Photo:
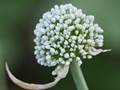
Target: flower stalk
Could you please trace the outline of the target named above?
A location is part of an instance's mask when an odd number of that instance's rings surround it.
[[[74,59],[70,66],[71,71],[73,79],[75,83],[77,90],[89,90],[84,77],[81,69],[75,60]]]

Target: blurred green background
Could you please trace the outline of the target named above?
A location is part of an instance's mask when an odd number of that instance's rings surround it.
[[[104,30],[105,41],[104,48],[111,48],[112,50],[111,52],[103,53],[95,57],[91,60],[84,61],[84,64],[82,65],[82,69],[90,90],[120,90],[120,36],[120,28],[119,30],[120,24],[120,9],[120,0],[0,0],[0,90],[22,90],[24,89],[18,87],[11,82],[8,77],[5,71],[4,64],[5,61],[7,61],[9,65],[11,70],[15,76],[24,81],[38,83],[45,83],[53,80],[52,76],[51,75],[51,71],[54,69],[40,66],[36,61],[33,54],[34,48],[33,37],[34,39],[33,31],[35,27],[36,24],[41,17],[43,13],[49,10],[54,6],[52,5],[58,4],[58,5],[66,3],[71,3],[77,7],[82,8],[84,13],[88,14],[92,14],[95,16],[96,20]],[[76,90],[71,76],[70,73],[69,74],[66,79],[65,79],[60,82],[54,87],[48,90]]]

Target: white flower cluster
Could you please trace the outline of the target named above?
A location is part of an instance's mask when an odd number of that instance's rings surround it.
[[[71,4],[66,4],[64,5],[59,5],[61,6],[55,5],[51,10],[47,12],[43,15],[42,19],[40,19],[38,25],[37,23],[36,28],[34,31],[34,35],[35,33],[36,37],[34,40],[35,44],[36,44],[34,53],[39,64],[46,66],[64,65],[68,65],[73,61],[71,60],[76,60],[80,66],[82,63],[81,59],[91,59],[93,55],[94,56],[102,52],[104,52],[107,50],[98,49],[103,46],[103,42],[104,38],[102,34],[103,33],[103,29],[97,24],[94,24],[94,16],[84,14],[81,9],[77,9],[76,7]]]

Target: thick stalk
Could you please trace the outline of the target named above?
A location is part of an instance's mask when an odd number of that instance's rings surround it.
[[[77,90],[90,90],[88,88],[85,80],[81,69],[75,60],[74,59],[70,67],[73,79],[75,83]]]

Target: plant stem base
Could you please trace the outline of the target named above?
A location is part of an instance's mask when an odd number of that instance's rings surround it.
[[[83,75],[82,71],[80,67],[74,59],[70,67],[73,79],[75,83],[77,90],[89,90],[87,86],[86,82]]]

